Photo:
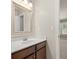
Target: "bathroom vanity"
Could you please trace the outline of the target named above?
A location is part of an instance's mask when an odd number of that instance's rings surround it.
[[[11,55],[12,56],[12,59],[46,59],[46,40],[38,40],[38,41],[34,42],[33,41],[28,43],[29,44],[23,47],[21,47],[21,49],[20,48],[17,48],[18,49],[14,48],[14,49],[17,49],[13,51],[13,50]],[[22,46],[23,46],[24,44]],[[26,43],[27,44],[27,43]],[[31,44],[30,43],[31,43]],[[29,45],[30,44],[30,45]]]

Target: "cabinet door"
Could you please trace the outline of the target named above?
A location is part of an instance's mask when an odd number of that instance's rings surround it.
[[[30,55],[29,57],[23,58],[26,59],[35,59],[35,54]]]
[[[46,59],[46,47],[41,48],[38,52],[37,50],[36,57],[38,59]]]

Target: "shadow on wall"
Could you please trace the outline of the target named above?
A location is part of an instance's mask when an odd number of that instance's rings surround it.
[[[47,53],[46,58],[49,59],[53,59],[53,58],[52,54],[48,45],[48,44],[47,42],[46,49],[46,55]],[[48,58],[48,56],[49,56],[49,57]],[[51,58],[51,56],[52,56],[52,57]]]

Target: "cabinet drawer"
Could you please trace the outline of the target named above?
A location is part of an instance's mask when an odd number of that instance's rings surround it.
[[[38,50],[45,46],[46,46],[46,42],[41,42],[43,43],[40,43],[36,45],[37,49]]]
[[[12,53],[12,59],[22,59],[27,56],[35,52],[35,46],[33,46],[26,49],[23,49],[22,51],[14,53],[13,55]]]

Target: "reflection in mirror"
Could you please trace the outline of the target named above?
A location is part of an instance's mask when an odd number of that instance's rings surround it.
[[[18,7],[18,11],[16,8],[15,13],[15,20],[16,20],[15,25],[16,29],[15,27],[16,31],[17,32],[24,31],[24,15],[20,10],[19,12],[20,9]]]
[[[20,31],[24,31],[24,25],[23,27],[24,21],[23,23],[24,16],[22,14],[20,17]]]

